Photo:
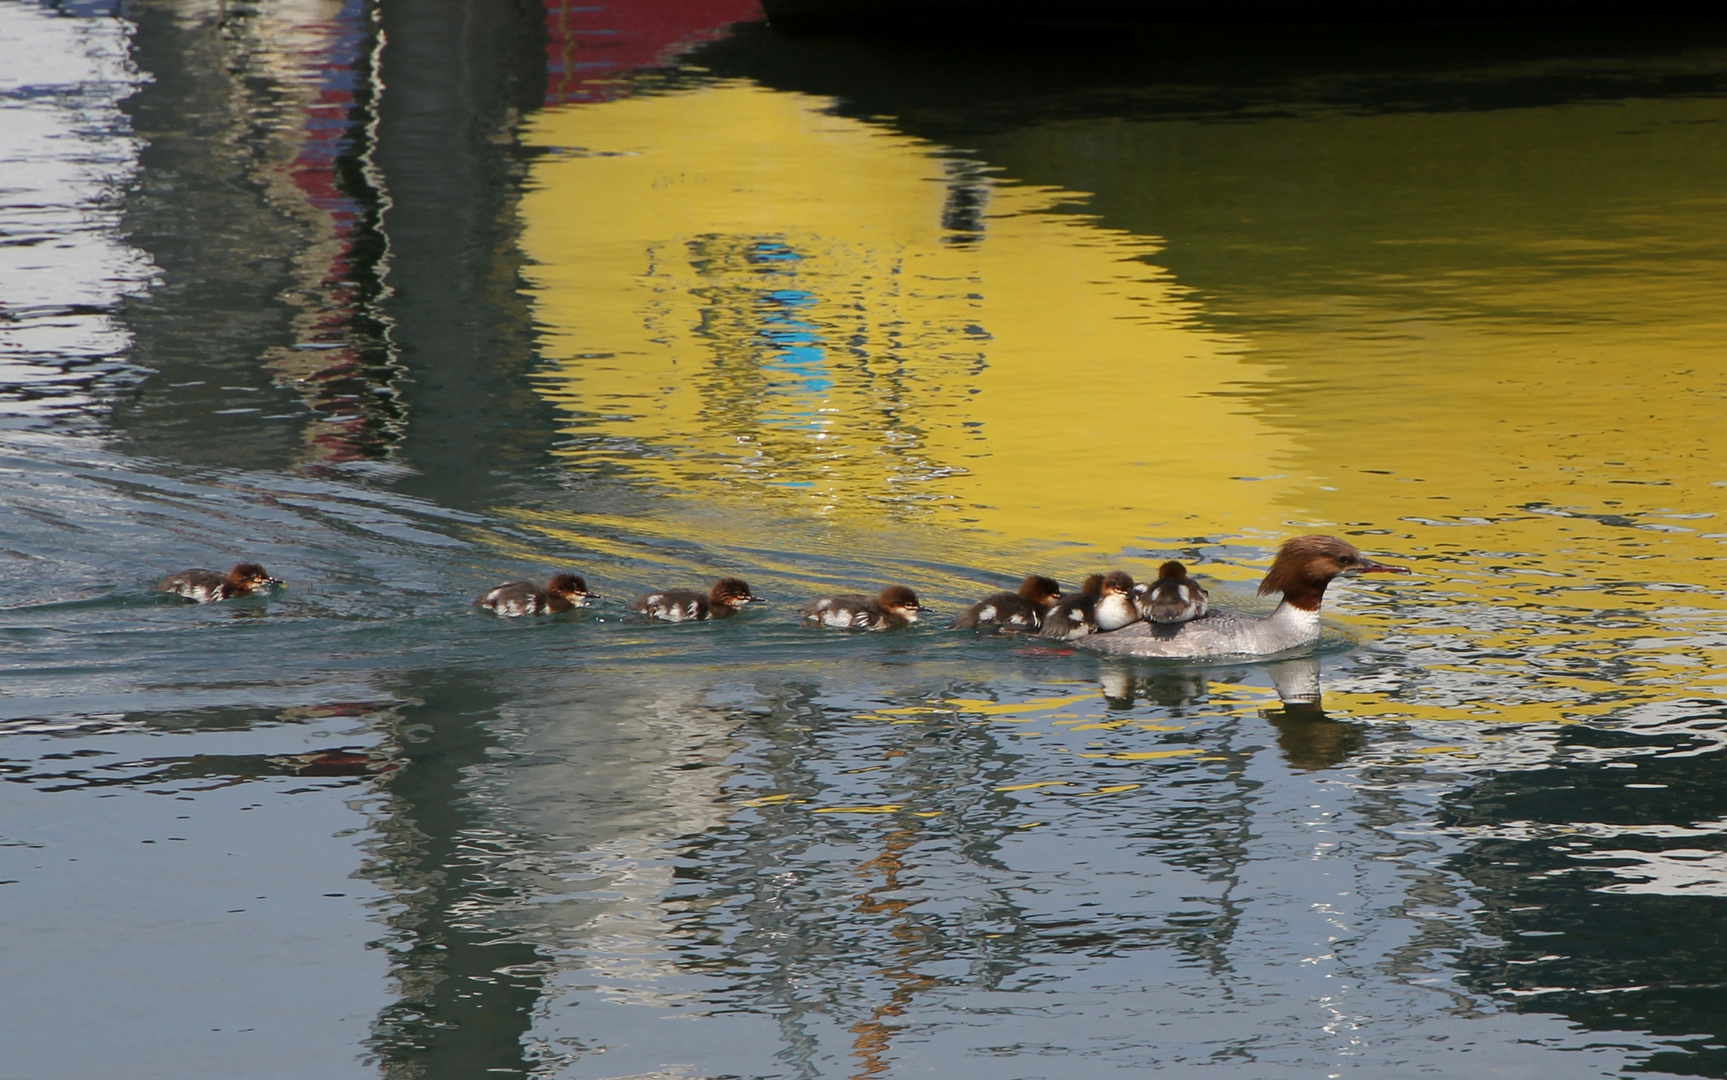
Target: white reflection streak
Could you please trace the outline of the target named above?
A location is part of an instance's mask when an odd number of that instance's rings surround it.
[[[1564,851],[1565,857],[1588,864],[1615,863],[1619,865],[1587,865],[1555,868],[1544,872],[1543,877],[1557,877],[1578,872],[1608,872],[1624,882],[1595,888],[1595,892],[1679,896],[1727,896],[1727,851],[1708,848],[1678,848],[1655,851],[1595,848],[1587,841],[1625,837],[1656,841],[1682,839],[1727,841],[1727,818],[1686,826],[1645,823],[1624,824],[1577,822],[1560,825],[1522,820],[1451,831],[1475,839],[1567,841],[1574,850]]]
[[[129,25],[116,18],[63,16],[35,3],[0,3],[0,421],[38,418],[90,402],[89,383],[119,368],[130,337],[109,311],[124,297],[150,286],[154,269],[146,256],[120,237],[120,196],[137,171],[140,146],[118,104],[143,81],[128,57]]]
[[[1727,852],[1707,849],[1676,849],[1653,852],[1626,849],[1568,853],[1570,858],[1589,861],[1616,861],[1622,865],[1568,868],[1548,874],[1569,873],[1577,870],[1608,871],[1625,882],[1591,890],[1604,893],[1687,896],[1727,896]]]

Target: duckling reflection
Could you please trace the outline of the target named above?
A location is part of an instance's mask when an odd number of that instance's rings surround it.
[[[1130,709],[1137,701],[1173,709],[1202,704],[1209,697],[1209,682],[1203,669],[1173,668],[1136,676],[1125,669],[1108,669],[1099,674],[1101,690],[1109,709]]]
[[[1106,669],[1098,674],[1098,682],[1104,694],[1104,703],[1111,708],[1133,708],[1133,702],[1143,702],[1168,708],[1180,708],[1189,705],[1201,705],[1211,693],[1211,684],[1204,669],[1195,670],[1190,667],[1172,667],[1168,669],[1137,675],[1127,669]]]
[[[1135,702],[1135,681],[1127,672],[1118,670],[1105,670],[1100,675],[1101,692],[1109,709],[1118,710],[1131,708]]]
[[[1202,672],[1189,669],[1174,669],[1147,675],[1140,680],[1140,696],[1149,703],[1173,709],[1199,704],[1209,697],[1209,681]]]

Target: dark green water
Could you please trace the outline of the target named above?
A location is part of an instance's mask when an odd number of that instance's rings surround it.
[[[812,114],[924,146],[945,173],[944,243],[988,249],[1017,188],[1047,187],[1084,246],[1143,242],[1183,305],[1170,320],[1242,361],[1240,381],[1177,387],[1185,369],[1122,367],[1121,386],[1168,380],[1168,415],[1059,412],[1051,424],[1139,423],[1163,447],[1223,398],[1271,444],[1246,491],[1078,545],[1071,519],[1027,535],[1007,507],[980,507],[963,530],[928,523],[929,495],[834,468],[834,517],[727,480],[677,487],[664,464],[740,434],[717,419],[697,435],[547,389],[573,369],[524,200],[553,193],[597,223],[659,205],[592,206],[535,170],[565,152],[518,138],[545,98],[544,10],[534,3],[137,3],[0,6],[0,769],[4,1077],[1088,1077],[1727,1076],[1727,787],[1721,440],[1727,35],[1711,25],[1273,32],[1186,29],[1114,45],[785,40],[756,25],[618,84],[593,115],[651,94],[696,109],[741,85],[816,101]],[[1318,655],[1267,664],[1131,666],[938,629],[984,586],[1010,582],[1030,549],[1067,583],[1101,560],[1191,560],[1221,601],[1243,606],[1279,535],[1315,527],[1348,534],[1418,577],[1333,590],[1338,623]],[[759,325],[702,322],[727,395],[780,393],[797,347],[838,338],[816,313],[788,339],[783,260]],[[789,612],[823,586],[912,582],[936,623],[881,637],[804,631]],[[647,627],[622,618],[624,597],[738,571],[775,603],[727,623]],[[502,622],[467,606],[488,585],[578,567],[607,601],[577,616]],[[255,558],[291,585],[277,597],[195,607],[159,601],[149,586],[167,571]],[[858,355],[893,365],[879,427],[945,477],[915,348]],[[1152,502],[1154,481],[1097,476],[1098,462],[1052,436],[1043,451],[1085,490]],[[1064,313],[1027,306],[977,330],[1004,351]],[[688,258],[704,267],[740,228],[715,211]],[[597,291],[570,304],[601,325],[613,301]],[[670,144],[671,125],[639,130],[645,154]],[[1007,457],[1011,436],[988,433],[976,455]],[[674,318],[636,329],[645,355]]]

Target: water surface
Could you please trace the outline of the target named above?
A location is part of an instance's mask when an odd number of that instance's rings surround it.
[[[0,7],[4,176],[0,718],[9,1067],[20,1076],[1057,1076],[1172,1070],[1214,1076],[1727,1076],[1718,913],[1727,889],[1721,786],[1727,461],[1720,439],[1727,40],[1714,30],[1572,26],[1564,36],[1436,34],[1423,54],[1391,66],[1368,33],[1242,71],[1265,41],[1211,31],[1113,49],[780,39],[729,9],[619,13],[613,53],[600,14],[521,6],[159,3]],[[1033,569],[1062,579],[1184,558],[1223,602],[1243,607],[1282,536],[1331,531],[1416,574],[1334,588],[1317,653],[1260,664],[1131,664],[939,628],[962,604]],[[898,582],[916,587],[934,623],[880,637],[803,630],[791,614],[803,597]],[[622,617],[629,595],[739,573],[774,603],[726,623],[654,627]],[[490,584],[580,570],[606,599],[585,614],[504,623],[467,607]],[[248,556],[291,583],[276,597],[197,607],[161,602],[149,585],[167,571]]]

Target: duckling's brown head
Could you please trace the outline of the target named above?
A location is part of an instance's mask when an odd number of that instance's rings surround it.
[[[746,582],[737,578],[725,578],[716,582],[710,591],[710,601],[714,604],[732,608],[737,608],[751,603],[760,602],[761,598],[754,595]]]
[[[560,597],[575,606],[584,606],[592,599],[597,598],[596,594],[590,593],[583,577],[569,573],[560,573],[551,578],[547,590],[549,594]]]
[[[277,579],[273,578],[261,565],[249,562],[242,562],[234,566],[227,575],[229,584],[242,591],[251,592],[268,588],[280,583]]]
[[[1046,608],[1059,601],[1062,595],[1059,584],[1051,578],[1039,575],[1028,575],[1021,583],[1017,591],[1019,596],[1032,604]]]
[[[900,616],[911,622],[915,622],[920,611],[924,610],[913,590],[904,586],[889,586],[881,591],[876,601],[883,610]]]

